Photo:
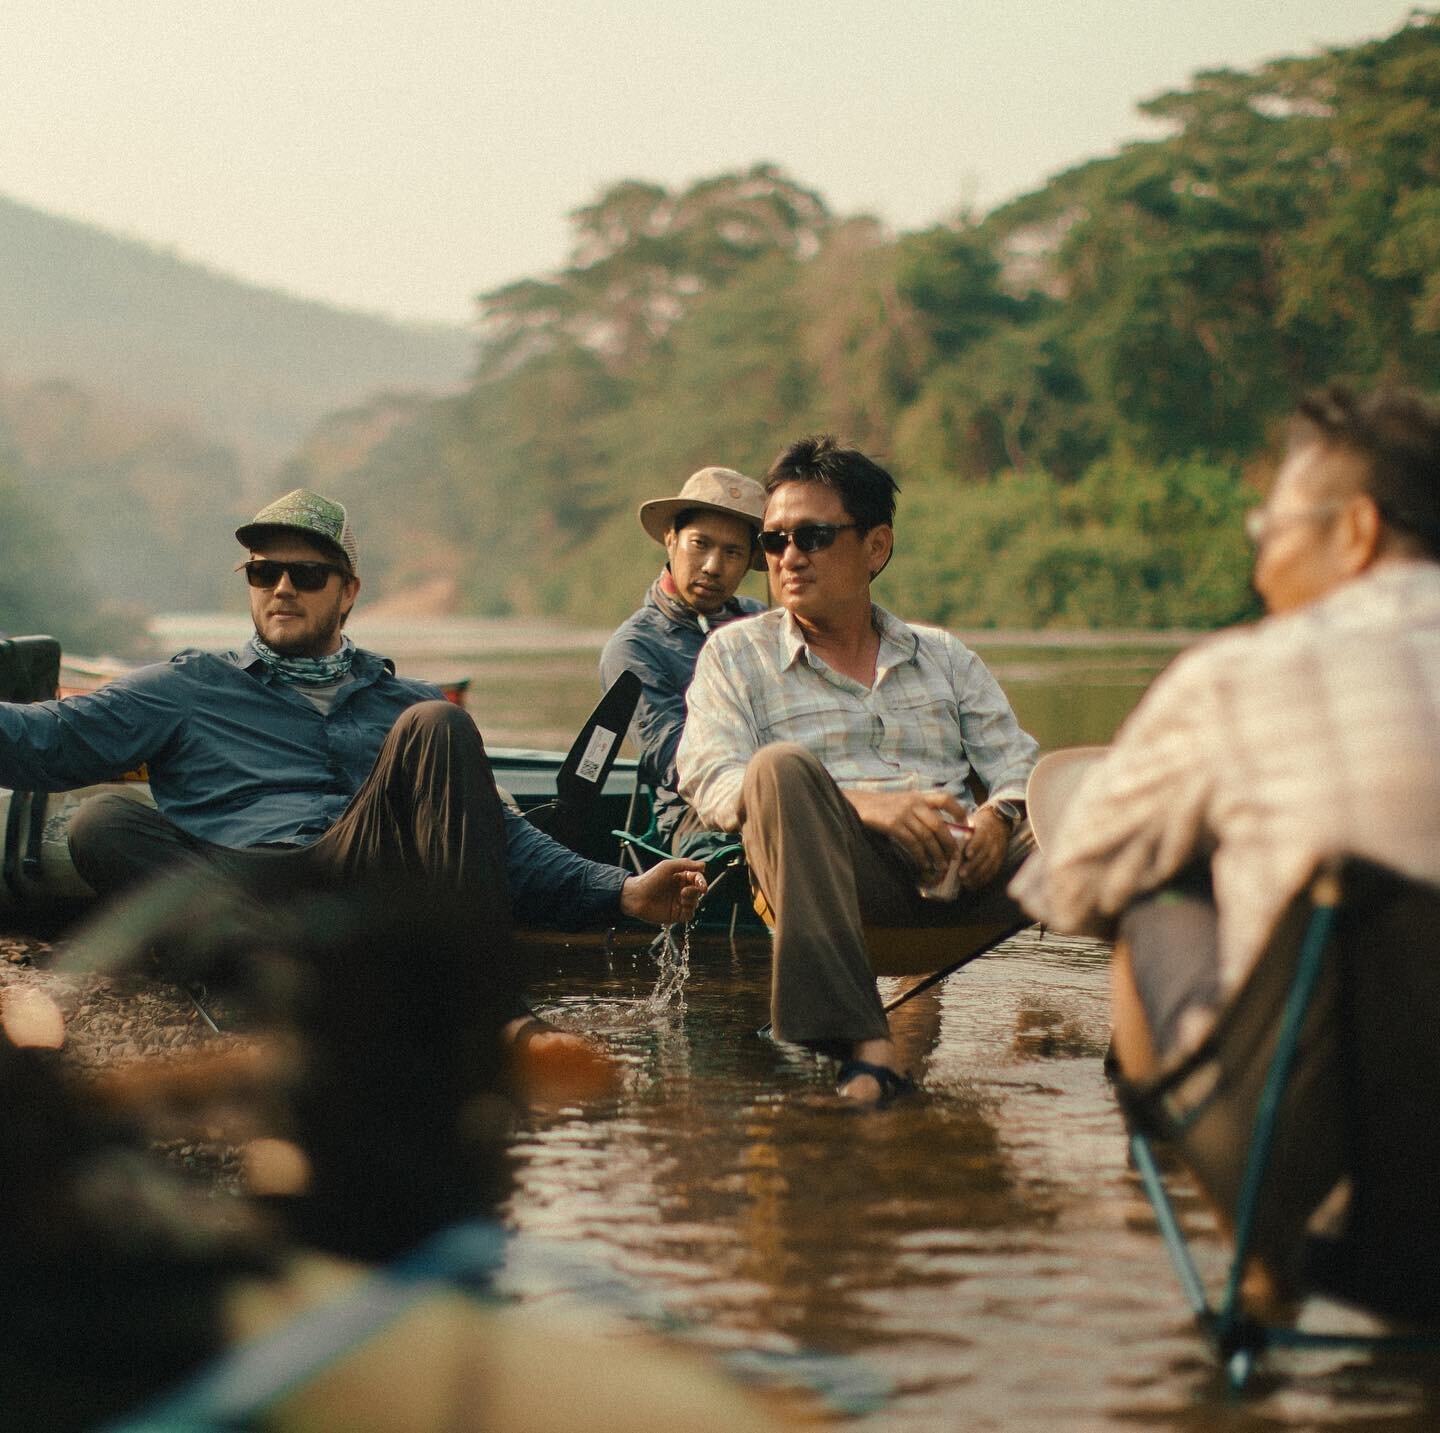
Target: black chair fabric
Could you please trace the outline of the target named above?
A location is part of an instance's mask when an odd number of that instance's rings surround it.
[[[1312,1273],[1318,1285],[1386,1315],[1427,1320],[1440,1317],[1440,1033],[1440,888],[1410,881],[1378,866],[1351,860],[1342,873],[1344,895],[1339,930],[1338,1050],[1350,1203],[1337,1238],[1311,1242]]]
[[[1285,1091],[1251,1246],[1291,1289],[1317,1287],[1386,1315],[1429,1319],[1440,1312],[1440,1122],[1440,890],[1355,857],[1336,863],[1342,901],[1322,974],[1302,1030],[1297,1060]],[[1119,1087],[1128,1115],[1145,1131],[1171,1143],[1212,1201],[1232,1219],[1237,1208],[1254,1122],[1312,909],[1309,882],[1277,923],[1267,950],[1201,1047],[1151,1084]]]
[[[58,690],[61,644],[53,637],[36,635],[0,639],[0,701],[24,703],[52,699]]]

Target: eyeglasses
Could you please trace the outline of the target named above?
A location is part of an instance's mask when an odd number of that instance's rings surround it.
[[[1338,501],[1333,500],[1306,508],[1289,511],[1272,512],[1264,508],[1253,508],[1244,515],[1244,529],[1247,539],[1257,548],[1263,545],[1275,531],[1296,522],[1317,520],[1331,515],[1343,505]]]
[[[839,532],[858,528],[859,524],[853,522],[844,524],[804,524],[791,530],[775,529],[762,529],[757,536],[758,544],[767,555],[776,556],[783,554],[787,547],[792,542],[801,553],[809,554],[830,547],[835,541]]]
[[[268,589],[276,587],[284,575],[288,574],[292,585],[299,592],[311,593],[320,591],[325,587],[331,574],[338,574],[342,579],[349,579],[352,575],[347,569],[335,564],[311,561],[281,561],[260,559],[243,562],[237,569],[245,572],[248,584],[253,588]]]

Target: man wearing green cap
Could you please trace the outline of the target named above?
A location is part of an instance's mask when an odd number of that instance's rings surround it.
[[[267,506],[235,534],[249,555],[236,569],[246,575],[255,634],[240,650],[217,655],[190,650],[78,698],[27,705],[0,704],[0,785],[50,792],[93,784],[146,763],[157,810],[119,796],[100,796],[80,807],[70,830],[71,853],[82,876],[101,894],[123,890],[160,871],[187,868],[255,881],[301,870],[325,879],[401,873],[469,893],[489,942],[508,948],[511,919],[566,926],[611,913],[661,922],[689,917],[704,885],[697,862],[668,861],[639,877],[578,857],[501,804],[475,723],[430,684],[396,676],[392,662],[355,646],[342,630],[360,589],[355,535],[343,505],[301,488]]]

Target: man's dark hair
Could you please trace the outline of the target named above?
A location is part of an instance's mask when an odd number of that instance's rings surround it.
[[[789,445],[773,462],[766,476],[767,495],[786,482],[820,482],[838,493],[849,516],[862,532],[880,525],[893,525],[897,484],[888,472],[856,449],[841,447],[832,435],[817,435],[803,438]]]
[[[1290,439],[1292,448],[1315,442],[1352,452],[1365,461],[1364,491],[1375,503],[1386,526],[1421,549],[1428,558],[1440,561],[1440,406],[1407,389],[1383,386],[1361,397],[1336,384],[1302,400],[1292,421]]]

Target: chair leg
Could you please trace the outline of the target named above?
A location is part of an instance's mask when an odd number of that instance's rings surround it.
[[[1222,1305],[1222,1320],[1233,1320],[1240,1309],[1240,1286],[1266,1177],[1282,1100],[1298,1055],[1300,1037],[1319,978],[1334,927],[1338,891],[1320,890],[1321,882],[1317,881],[1316,903],[1304,935],[1295,974],[1285,1004],[1275,1048],[1253,1122],[1249,1151],[1236,1208],[1234,1258]]]
[[[1223,1296],[1217,1310],[1211,1307],[1163,1183],[1147,1138],[1137,1130],[1131,1133],[1131,1150],[1146,1193],[1156,1214],[1162,1237],[1194,1314],[1217,1348],[1231,1391],[1239,1393],[1248,1382],[1256,1360],[1270,1339],[1268,1329],[1245,1314],[1241,1290],[1254,1224],[1263,1190],[1283,1095],[1296,1061],[1300,1037],[1333,932],[1340,890],[1329,876],[1316,881],[1312,894],[1314,907],[1305,931],[1295,973],[1282,1016],[1275,1049],[1257,1107],[1236,1212],[1235,1246]]]
[[[1264,1329],[1245,1319],[1238,1307],[1226,1306],[1218,1312],[1211,1307],[1147,1137],[1137,1131],[1131,1133],[1130,1148],[1145,1194],[1155,1214],[1161,1237],[1196,1321],[1214,1345],[1224,1367],[1229,1388],[1236,1395],[1244,1389],[1266,1341]]]
[[[1162,1238],[1193,1314],[1204,1323],[1214,1318],[1201,1278],[1195,1266],[1148,1140],[1142,1133],[1136,1131],[1131,1134],[1131,1152],[1146,1196],[1155,1214]]]

